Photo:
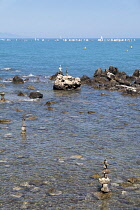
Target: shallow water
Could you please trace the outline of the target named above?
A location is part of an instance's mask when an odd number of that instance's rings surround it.
[[[0,139],[1,151],[0,155],[1,171],[1,209],[75,209],[140,209],[139,195],[140,189],[140,184],[136,184],[132,187],[126,188],[121,187],[119,183],[126,182],[128,178],[133,176],[138,177],[140,168],[139,155],[140,148],[139,144],[140,128],[140,97],[134,97],[124,96],[117,92],[113,92],[96,90],[88,86],[82,86],[80,91],[65,92],[61,91],[53,91],[53,82],[48,80],[48,78],[41,76],[39,81],[37,77],[31,78],[28,82],[18,85],[7,83],[5,88],[7,103],[0,103],[0,119],[11,119],[12,123],[0,124]],[[103,162],[106,157],[109,163],[111,183],[109,187],[112,191],[112,198],[105,200],[98,200],[94,195],[101,187],[97,179],[92,179],[91,176],[96,173],[101,173],[103,166]],[[30,100],[28,96],[31,91],[26,88],[32,85],[43,94],[43,99],[34,100]],[[22,117],[25,113],[26,119],[27,130],[26,135],[21,135]],[[48,190],[53,189],[60,191],[60,195],[49,195]],[[52,101],[57,103],[51,105],[52,110],[48,109],[47,101]],[[19,90],[27,94],[23,97],[17,96]],[[32,115],[36,119],[29,119]],[[94,111],[90,115],[88,111]],[[105,92],[105,96],[100,94]],[[126,193],[122,194],[123,190]]]
[[[140,190],[140,183],[136,183],[128,187],[120,185],[124,182],[128,183],[127,179],[131,177],[140,177],[140,109],[140,97],[136,97],[124,96],[119,92],[114,91],[96,90],[88,86],[82,86],[80,91],[53,91],[53,82],[49,80],[49,76],[56,73],[61,63],[64,72],[66,66],[69,66],[69,75],[80,77],[85,74],[91,77],[97,68],[101,67],[103,70],[111,65],[118,67],[120,71],[124,71],[130,75],[139,67],[140,50],[139,52],[140,38],[134,42],[99,42],[95,41],[83,42],[56,42],[53,40],[41,42],[36,42],[32,40],[13,40],[9,42],[0,41],[0,92],[5,92],[6,103],[0,103],[0,119],[8,119],[13,122],[0,124],[0,177],[1,181],[0,200],[0,209],[4,210],[27,209],[37,209],[58,210],[72,209],[77,210],[81,209],[90,210],[97,209],[101,210],[140,209],[140,202],[139,198]],[[94,194],[100,190],[101,186],[97,179],[91,177],[98,172],[102,176],[103,163],[104,159],[108,159],[110,172],[109,176],[111,183],[109,187],[112,192],[112,198],[104,200],[99,200]],[[23,84],[16,85],[11,82],[13,77],[18,74],[24,79],[29,78],[29,80]],[[28,93],[39,90],[43,95],[43,99],[31,100]],[[26,135],[21,135],[22,117],[24,113],[26,117]],[[45,104],[48,101],[56,102],[49,106]],[[24,92],[25,96],[18,96],[19,91]],[[35,90],[28,89],[29,86],[34,86]],[[130,45],[134,46],[130,50]],[[82,49],[86,46],[86,50]]]

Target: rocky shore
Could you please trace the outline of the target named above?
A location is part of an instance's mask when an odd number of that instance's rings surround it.
[[[89,77],[85,75],[83,75],[81,79],[81,83],[84,84],[89,85],[96,89],[107,90],[113,91],[117,91],[121,92],[125,95],[140,95],[140,69],[136,69],[131,77],[124,72],[120,72],[117,67],[110,66],[109,69],[105,69],[104,71],[100,68],[97,69],[94,74],[92,78]]]

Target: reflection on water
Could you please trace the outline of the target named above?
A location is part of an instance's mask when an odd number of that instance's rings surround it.
[[[140,187],[139,183],[134,184],[130,187],[125,188],[121,186],[121,182],[127,182],[128,177],[139,177],[139,155],[140,117],[139,113],[140,107],[140,97],[133,98],[124,96],[117,92],[108,92],[104,91],[107,95],[101,95],[101,91],[92,89],[84,85],[80,91],[72,92],[53,91],[51,82],[47,81],[46,83],[38,82],[33,85],[43,94],[43,99],[34,101],[28,100],[18,100],[21,99],[28,99],[28,94],[23,97],[17,96],[17,91],[21,89],[28,92],[26,83],[21,86],[8,85],[6,88],[7,91],[5,97],[11,102],[0,104],[1,113],[0,118],[12,120],[12,122],[7,124],[0,124],[0,137],[1,189],[1,209],[101,209],[105,210],[112,209],[131,209],[140,207],[139,198]],[[110,172],[111,183],[110,188],[113,193],[111,198],[106,200],[98,200],[93,193],[98,191],[100,186],[98,179],[89,178],[96,173],[101,173],[103,161],[106,158],[110,164]],[[26,114],[26,134],[21,136],[22,114]],[[49,105],[45,105],[46,101],[56,102]],[[53,196],[47,192],[55,192]]]

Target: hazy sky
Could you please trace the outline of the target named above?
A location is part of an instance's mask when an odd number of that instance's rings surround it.
[[[49,38],[64,37],[83,37],[96,38],[101,36],[106,37],[126,37],[140,38],[140,0],[76,0],[0,0],[0,33],[11,33],[19,35],[26,37],[45,37]]]

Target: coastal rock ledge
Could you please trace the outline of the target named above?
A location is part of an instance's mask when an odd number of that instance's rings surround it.
[[[62,74],[58,74],[54,83],[53,88],[55,90],[70,90],[79,89],[81,85],[81,79],[78,77],[73,77],[69,75],[63,76]]]

